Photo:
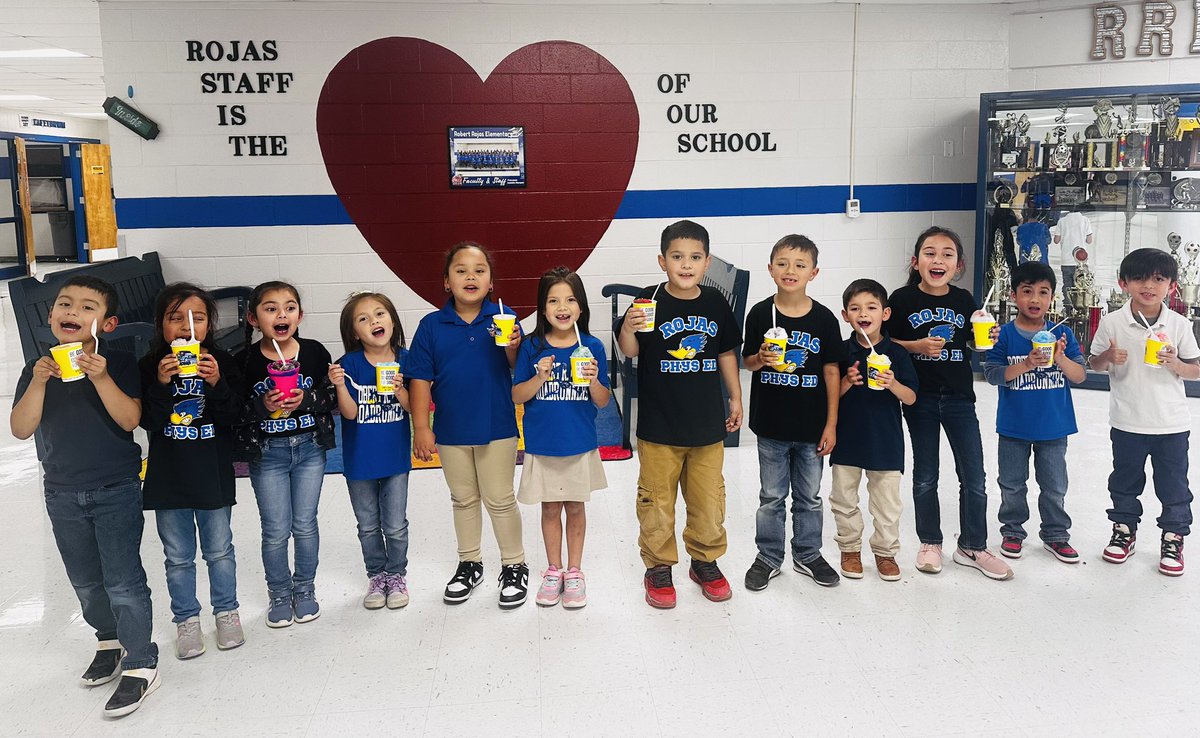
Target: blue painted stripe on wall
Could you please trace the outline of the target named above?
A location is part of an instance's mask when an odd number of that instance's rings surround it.
[[[122,229],[324,225],[351,224],[350,218],[336,195],[284,195],[276,196],[247,196],[124,198],[117,200],[117,222]],[[627,191],[614,218],[629,219],[826,214],[844,212],[850,189],[844,185],[831,186]],[[865,185],[856,187],[855,195],[860,199],[863,213],[974,210],[975,183],[968,183]]]

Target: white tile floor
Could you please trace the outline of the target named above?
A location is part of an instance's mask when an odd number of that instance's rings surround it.
[[[324,616],[313,623],[276,631],[266,629],[258,521],[249,484],[241,480],[234,521],[247,645],[231,652],[216,651],[209,614],[204,616],[209,652],[192,662],[175,661],[160,542],[149,524],[142,553],[154,595],[163,684],[140,712],[114,723],[99,714],[110,689],[76,686],[94,644],[59,561],[39,492],[39,475],[32,446],[0,433],[0,521],[0,735],[92,735],[136,730],[145,735],[402,733],[416,735],[632,735],[785,734],[809,736],[1024,735],[1084,736],[1190,731],[1200,714],[1193,696],[1200,681],[1200,569],[1174,581],[1155,573],[1152,496],[1142,553],[1120,568],[1101,562],[1099,552],[1107,538],[1105,479],[1109,462],[1105,394],[1083,391],[1075,394],[1082,433],[1072,440],[1070,509],[1083,562],[1070,568],[1036,548],[1015,565],[1016,579],[999,583],[949,563],[939,576],[919,575],[911,565],[916,542],[910,513],[903,520],[902,582],[888,583],[869,576],[826,591],[788,570],[763,593],[748,593],[740,583],[753,555],[758,466],[751,436],[726,456],[730,550],[721,562],[735,589],[727,604],[707,603],[678,566],[679,604],[674,611],[653,611],[643,601],[633,496],[637,460],[605,464],[611,487],[590,504],[586,557],[590,604],[578,613],[527,605],[508,614],[495,607],[496,550],[485,545],[488,581],[467,605],[446,607],[439,593],[455,562],[448,498],[440,472],[415,472],[410,491],[412,603],[402,611],[366,611],[358,604],[366,582],[343,478],[326,476],[320,520],[323,540],[318,586]],[[0,403],[7,407],[22,362],[10,314],[0,337]],[[979,386],[988,470],[994,469],[994,390]],[[545,562],[534,510],[525,510],[525,546],[536,575]],[[943,519],[957,520],[954,494],[945,494]],[[825,553],[837,555],[827,517]],[[948,452],[943,454],[943,479],[954,479]],[[1200,401],[1189,400],[1184,411],[1200,417]],[[993,521],[998,493],[989,471]]]

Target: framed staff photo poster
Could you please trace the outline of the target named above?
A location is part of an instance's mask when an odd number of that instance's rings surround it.
[[[526,186],[525,139],[523,126],[501,127],[464,127],[448,127],[450,176],[450,187],[455,188],[520,188]]]

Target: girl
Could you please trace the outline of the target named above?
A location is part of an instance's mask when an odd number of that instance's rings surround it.
[[[235,497],[232,429],[240,415],[242,385],[240,368],[229,354],[214,347],[209,328],[218,322],[215,299],[194,284],[176,283],[164,287],[155,303],[155,334],[148,353],[139,361],[143,402],[141,425],[149,434],[149,451],[142,494],[144,510],[155,510],[157,529],[164,548],[166,577],[177,634],[176,655],[180,660],[200,656],[205,650],[199,615],[201,607],[196,595],[196,556],[197,529],[202,553],[208,567],[210,596],[217,632],[218,649],[233,649],[244,643],[236,593],[236,563],[230,523]],[[177,339],[193,340],[200,342],[200,354],[194,369],[183,369],[170,344]]]
[[[328,369],[329,379],[336,388],[339,411],[343,417],[342,432],[345,474],[369,582],[363,605],[366,609],[403,608],[409,601],[406,583],[408,541],[407,500],[411,453],[408,393],[399,374],[383,383],[375,365],[401,361],[405,339],[395,307],[387,296],[366,291],[352,296],[341,311],[340,330],[346,354]]]
[[[318,341],[300,338],[296,333],[303,316],[298,290],[290,284],[273,280],[255,287],[248,300],[247,348],[236,357],[244,373],[243,424],[239,426],[235,446],[240,458],[250,462],[250,476],[259,509],[262,527],[262,554],[269,595],[267,625],[276,629],[313,620],[321,614],[314,589],[319,543],[317,511],[328,449],[335,447],[332,411],[336,405],[336,391],[326,375],[331,361],[329,353]],[[285,393],[279,389],[269,371],[285,372],[278,380],[297,386]],[[295,571],[290,570],[288,558],[288,537],[295,539]],[[258,343],[249,341],[255,328],[264,336]],[[282,365],[272,340],[276,343],[289,363]]]
[[[542,503],[541,525],[549,564],[535,600],[539,606],[553,606],[561,600],[566,609],[586,606],[585,580],[580,568],[586,525],[584,503],[590,500],[591,492],[607,486],[598,450],[595,424],[596,412],[610,401],[603,343],[588,333],[590,311],[581,278],[564,266],[547,271],[539,280],[537,326],[534,334],[520,344],[511,399],[524,404],[525,454],[518,500],[527,504]],[[589,350],[593,358],[579,368],[579,375],[589,381],[585,387],[572,382],[571,357],[579,345]],[[567,568],[562,563],[563,514],[566,510]]]
[[[890,296],[891,317],[886,324],[889,336],[912,355],[919,380],[916,402],[903,408],[913,447],[913,496],[917,531],[921,544],[917,558],[917,570],[938,574],[942,564],[942,536],[937,490],[939,475],[940,428],[944,428],[952,450],[960,485],[959,514],[961,531],[953,558],[956,563],[978,569],[993,580],[1013,577],[1010,567],[986,549],[987,528],[982,446],[975,406],[972,369],[966,343],[970,317],[977,307],[970,293],[949,283],[965,268],[962,242],[955,232],[935,225],[918,236],[907,285]]]
[[[487,297],[492,289],[493,262],[490,255],[478,243],[462,242],[452,247],[445,257],[444,288],[450,296],[443,308],[424,317],[419,324],[406,365],[414,430],[414,455],[424,461],[438,452],[452,499],[459,563],[443,594],[446,604],[464,603],[483,577],[480,502],[487,508],[501,554],[499,606],[505,610],[521,606],[527,597],[528,575],[522,544],[520,515],[513,492],[517,435],[510,371],[520,344],[519,323],[506,347],[497,347],[491,326],[499,308]],[[436,434],[430,426],[430,398],[436,403]]]

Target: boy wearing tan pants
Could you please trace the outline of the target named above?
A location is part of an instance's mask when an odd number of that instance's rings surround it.
[[[626,314],[619,329],[618,343],[625,356],[638,356],[638,406],[637,446],[640,468],[636,508],[640,526],[639,547],[647,569],[644,581],[647,603],[656,608],[673,608],[677,602],[670,568],[679,561],[674,530],[676,496],[682,493],[686,507],[684,545],[692,560],[689,574],[710,601],[729,600],[732,592],[716,561],[726,551],[725,494],[722,470],[724,436],[742,425],[741,393],[736,352],[742,333],[725,298],[716,289],[698,284],[710,262],[708,233],[701,225],[684,220],[667,227],[661,235],[659,264],[668,277],[667,283],[647,288],[638,296],[655,302],[653,313],[635,303]],[[727,407],[722,400],[722,382],[730,393]]]
[[[913,404],[918,381],[908,352],[881,334],[882,325],[890,316],[885,288],[874,280],[862,279],[852,282],[843,293],[843,319],[851,326],[852,335],[845,343],[837,433],[845,442],[837,444],[831,456],[832,488],[829,498],[837,529],[836,539],[841,555],[840,573],[850,579],[862,579],[861,547],[864,525],[859,503],[859,484],[865,472],[874,531],[869,542],[880,578],[889,581],[900,580],[900,569],[894,560],[899,550],[900,480],[903,469],[904,449],[900,404]],[[886,356],[888,361],[873,358],[868,369],[868,356]],[[890,361],[890,368],[879,370]]]

